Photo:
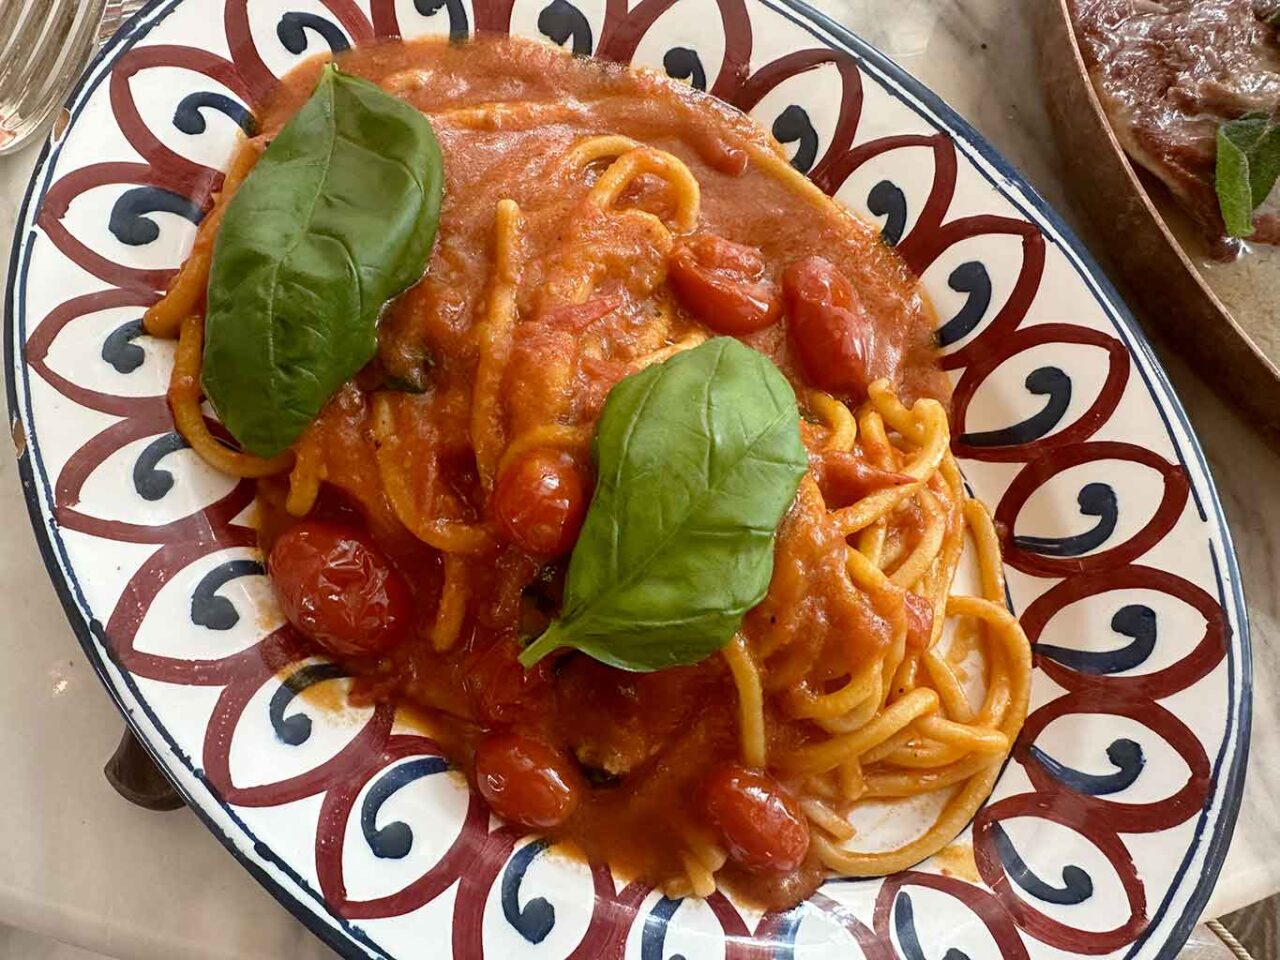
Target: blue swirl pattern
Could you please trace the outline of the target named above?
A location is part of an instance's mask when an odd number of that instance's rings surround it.
[[[590,54],[593,48],[593,38],[590,23],[582,12],[566,0],[553,0],[550,4],[541,11],[538,17],[538,28],[541,33],[558,45],[563,46],[568,42],[572,52],[578,56],[585,56]]]
[[[1010,879],[1030,895],[1044,902],[1059,905],[1077,905],[1089,899],[1093,894],[1093,882],[1089,875],[1077,865],[1066,865],[1062,871],[1062,885],[1058,887],[1049,884],[1034,873],[1017,852],[1002,825],[996,824],[992,828],[994,844],[998,855]]]
[[[528,942],[534,944],[541,943],[553,929],[556,917],[554,906],[543,897],[534,897],[521,908],[519,900],[519,893],[526,874],[535,859],[550,847],[550,841],[539,838],[525,845],[511,858],[504,871],[501,882],[501,903],[505,920]]]
[[[928,960],[921,946],[914,922],[914,907],[910,895],[904,892],[899,892],[894,902],[893,915],[894,929],[904,960]],[[967,953],[955,948],[949,948],[944,955],[943,960],[971,960]]]
[[[330,20],[309,12],[288,12],[282,16],[277,26],[277,36],[286,50],[295,55],[301,55],[308,49],[307,30],[311,30],[321,37],[332,52],[339,53],[350,49],[350,42],[339,26]]]
[[[668,958],[664,957],[665,942],[671,919],[682,903],[682,899],[673,899],[663,896],[654,906],[649,914],[645,919],[641,937],[641,945],[640,960],[686,960],[682,954],[675,954]]]
[[[187,95],[176,107],[172,123],[179,131],[191,135],[203,134],[207,128],[207,122],[202,111],[206,109],[212,109],[222,113],[236,123],[246,136],[253,136],[256,131],[256,119],[250,110],[242,104],[223,94],[209,91],[199,91]]]
[[[270,722],[277,737],[282,742],[291,746],[300,746],[310,738],[312,727],[312,719],[302,712],[286,717],[285,712],[296,697],[310,687],[332,680],[350,676],[349,672],[339,664],[321,663],[306,666],[294,672],[286,679],[272,696],[268,710]]]
[[[965,433],[959,438],[960,442],[972,447],[990,447],[1013,446],[1033,442],[1047,435],[1061,422],[1069,407],[1073,391],[1071,378],[1057,366],[1037,368],[1026,377],[1024,384],[1029,393],[1048,398],[1043,408],[1038,412],[1016,424],[992,431]]]
[[[193,592],[190,610],[191,623],[218,631],[230,630],[239,622],[240,616],[234,605],[228,598],[218,595],[217,591],[231,580],[248,576],[265,576],[266,570],[260,561],[249,559],[235,559],[220,564],[202,577]]]
[[[163,499],[174,486],[174,477],[170,471],[157,468],[159,461],[174,451],[188,448],[189,444],[183,436],[176,431],[172,431],[157,438],[147,445],[136,460],[132,470],[132,482],[137,495],[150,503]]]
[[[967,299],[954,316],[940,327],[936,334],[939,345],[944,348],[962,340],[976,329],[990,307],[992,296],[992,284],[986,266],[979,261],[966,261],[953,269],[948,278],[948,285],[954,292],[966,294]]]
[[[1030,536],[1016,536],[1012,539],[1017,547],[1029,552],[1052,557],[1078,557],[1097,549],[1110,538],[1117,524],[1119,513],[1118,501],[1114,488],[1108,483],[1099,481],[1086,484],[1078,493],[1077,500],[1081,515],[1099,518],[1096,526],[1082,533],[1059,538]]]
[[[802,173],[808,173],[816,161],[819,144],[819,139],[807,112],[800,105],[792,104],[783,110],[773,122],[771,132],[778,141],[784,144],[797,143],[797,149],[790,162],[793,168]]]
[[[143,186],[130,189],[121,194],[114,203],[107,227],[117,240],[129,246],[144,246],[152,243],[159,238],[159,226],[146,215],[163,212],[179,215],[197,226],[203,218],[203,212],[199,205],[182,195],[166,189],[150,186]]]
[[[432,17],[442,9],[446,10],[449,22],[449,40],[459,42],[468,39],[470,29],[466,9],[461,0],[414,0],[414,6],[418,13],[425,17]]]
[[[139,368],[145,360],[145,351],[133,341],[144,333],[141,320],[136,319],[127,322],[114,329],[104,340],[100,353],[101,358],[121,374],[130,374]]]
[[[694,49],[678,46],[668,50],[663,59],[664,70],[672,78],[686,81],[697,90],[705,91],[707,87],[707,77],[699,55]]]
[[[904,233],[907,219],[907,204],[905,195],[901,188],[886,178],[876,183],[868,193],[867,202],[868,210],[875,216],[885,218],[881,230],[881,239],[889,246],[896,246],[901,240]]]
[[[378,813],[384,804],[396,793],[411,783],[449,769],[447,763],[442,757],[424,757],[395,767],[379,779],[369,791],[362,803],[360,817],[361,830],[370,849],[376,857],[383,859],[402,859],[411,851],[414,839],[412,828],[402,821],[394,821],[380,828],[376,825]]]
[[[1113,615],[1110,625],[1112,630],[1131,639],[1130,643],[1116,650],[1100,651],[1078,649],[1043,643],[1036,644],[1036,654],[1054,661],[1076,672],[1095,676],[1110,675],[1134,669],[1143,663],[1151,656],[1157,641],[1158,625],[1155,611],[1143,604],[1130,604],[1121,608]]]

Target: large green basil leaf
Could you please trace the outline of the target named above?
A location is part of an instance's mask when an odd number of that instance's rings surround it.
[[[436,233],[443,186],[442,157],[430,124],[423,114],[370,83],[341,73],[331,64],[324,69],[313,95],[279,133],[231,200],[217,236],[208,290],[203,381],[206,393],[222,421],[247,451],[269,457],[289,447],[333,393],[374,356],[379,314],[385,303],[421,277]]]
[[[746,612],[764,598],[772,573],[775,532],[807,467],[795,395],[785,378],[767,358],[732,338],[718,338],[623,380],[610,392],[599,423],[595,447],[598,475],[595,494],[568,568],[562,617],[520,655],[526,668],[559,647],[574,647],[601,661],[627,670],[646,671],[703,660],[730,640]]]

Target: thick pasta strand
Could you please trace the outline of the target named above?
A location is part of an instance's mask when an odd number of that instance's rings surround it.
[[[830,719],[845,715],[879,693],[880,667],[879,662],[871,661],[859,673],[855,675],[840,689],[827,694],[815,695],[806,693],[795,697],[791,711],[793,716],[814,719]]]
[[[910,867],[941,849],[961,832],[990,792],[999,771],[999,763],[995,762],[971,772],[964,786],[946,805],[934,823],[918,838],[894,850],[876,853],[851,851],[839,847],[819,835],[812,839],[822,864],[842,875],[857,877],[887,875]]]
[[[372,428],[376,451],[375,456],[384,491],[396,515],[406,528],[422,541],[445,553],[478,553],[490,549],[494,543],[492,533],[484,526],[450,518],[423,516],[422,506],[417,502],[407,476],[390,397],[385,393],[374,394]]]
[[[810,410],[824,421],[830,431],[825,445],[825,450],[849,451],[857,440],[857,421],[853,414],[845,404],[825,392],[812,390],[807,392],[807,400]]]
[[[847,713],[836,716],[815,718],[816,722],[829,733],[837,734],[850,733],[860,729],[868,723],[882,707],[883,697],[882,677],[883,665],[881,661],[875,660],[868,664],[868,669],[873,672],[874,684],[870,695]]]
[[[494,473],[499,475],[505,467],[529,450],[546,447],[574,452],[581,452],[587,450],[593,433],[585,427],[550,424],[533,429],[518,436],[503,450]]]
[[[700,206],[700,188],[698,182],[686,165],[669,153],[649,147],[637,147],[617,156],[592,187],[588,195],[588,203],[602,213],[616,210],[617,204],[624,191],[639,177],[646,174],[658,176],[670,185],[675,195],[676,209],[671,226],[679,233],[691,233],[697,225]]]
[[[799,749],[779,761],[783,768],[798,774],[820,773],[833,768],[848,760],[860,758],[865,752],[887,740],[916,719],[937,709],[938,697],[932,690],[921,688],[912,691],[892,704],[859,731]]]
[[[458,555],[446,553],[443,560],[444,580],[440,602],[431,635],[433,645],[438,650],[443,651],[452,648],[459,638],[466,611],[468,592],[468,570],[464,559]]]
[[[951,719],[961,722],[968,722],[974,717],[974,711],[950,663],[931,650],[924,653],[923,662],[934,688],[938,693],[947,714]]]
[[[289,491],[285,507],[289,514],[296,517],[306,516],[312,509],[318,497],[321,484],[326,476],[324,453],[323,447],[308,430],[295,445],[296,462],[289,475]]]
[[[180,268],[164,297],[145,312],[143,322],[145,331],[154,336],[171,339],[178,336],[184,319],[197,311],[206,291],[217,232],[230,199],[261,156],[266,146],[265,138],[257,137],[245,141],[236,152],[213,207],[200,223],[192,250]]]
[[[711,870],[691,852],[681,852],[681,858],[684,864],[690,889],[693,895],[702,898],[710,897],[716,890],[716,883],[713,871]]]
[[[700,332],[692,332],[679,341],[640,357],[633,361],[632,366],[638,371],[654,364],[661,363],[680,353],[691,349],[706,341],[707,336]]]
[[[603,159],[614,159],[638,147],[638,142],[629,137],[618,135],[606,135],[585,138],[575,143],[568,152],[567,159],[572,167],[581,168]]]
[[[912,589],[923,578],[942,551],[947,528],[947,517],[939,500],[925,487],[919,494],[919,500],[928,518],[925,530],[918,544],[890,575],[890,582],[905,589]]]
[[[924,651],[906,649],[900,635],[885,657],[873,659],[839,688],[815,695],[800,688],[788,701],[791,716],[816,719],[830,737],[773,758],[780,769],[808,776],[807,783],[831,791],[827,775],[835,774],[835,794],[803,800],[804,813],[818,831],[813,843],[824,865],[849,875],[876,875],[916,863],[951,840],[985,798],[1025,714],[1029,651],[1014,619],[1004,608],[998,544],[988,512],[968,497],[950,452],[945,411],[925,401],[905,408],[883,382],[872,386],[870,402],[853,419],[854,430],[841,429],[839,412],[823,398],[808,396],[809,407],[829,429],[825,449],[860,449],[868,461],[887,470],[908,472],[916,482],[906,487],[871,492],[860,502],[828,514],[853,541],[845,553],[848,576],[860,591],[889,598],[890,608],[901,606],[905,589],[917,590],[935,610],[933,626]],[[855,839],[837,805],[954,789],[938,818],[922,835],[894,851],[865,853],[843,847]],[[980,710],[970,705],[950,659],[934,650],[947,618],[983,624],[977,641],[987,670],[987,692]],[[983,597],[957,598],[950,593],[967,533],[974,539]],[[912,502],[920,512],[922,528],[908,551],[888,549],[887,538],[903,508]]]
[[[224,473],[239,477],[264,477],[289,470],[295,455],[289,451],[267,459],[231,449],[214,436],[207,425],[201,405],[200,369],[203,345],[203,317],[190,315],[183,320],[168,392],[168,399],[176,428],[207,464]]]
[[[820,827],[838,841],[845,841],[850,839],[854,836],[856,831],[848,821],[842,817],[831,807],[822,801],[815,798],[809,798],[802,801],[800,807],[811,822]]]
[[[876,491],[851,506],[834,511],[834,518],[841,532],[847,535],[855,533],[884,517],[906,499],[916,493],[937,469],[947,449],[949,437],[945,411],[937,401],[921,400],[918,404],[924,432],[924,440],[915,459],[901,468],[901,472],[911,477],[913,482]]]
[[[492,490],[504,444],[505,430],[499,404],[501,382],[510,353],[517,312],[516,298],[520,281],[521,265],[520,244],[521,214],[518,205],[509,198],[497,203],[494,228],[494,267],[486,314],[476,332],[479,354],[474,380],[470,429],[480,481],[487,490]]]
[[[964,516],[974,540],[982,576],[982,594],[987,600],[997,603],[1004,603],[1005,587],[998,538],[990,513],[982,502],[969,497],[964,504]]]
[[[763,696],[759,672],[748,648],[746,639],[739,633],[724,647],[722,653],[729,666],[737,691],[739,703],[740,729],[743,760],[752,767],[764,768],[767,758],[767,745],[765,731]]]

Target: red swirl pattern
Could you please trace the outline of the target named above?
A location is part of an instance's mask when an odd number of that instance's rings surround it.
[[[1203,682],[1228,654],[1231,626],[1218,601],[1179,573],[1136,564],[1167,539],[1187,510],[1190,479],[1185,468],[1136,443],[1093,439],[1115,416],[1131,377],[1131,355],[1118,338],[1079,323],[1027,321],[1045,273],[1047,246],[1041,227],[1021,218],[995,213],[948,218],[962,172],[955,145],[948,132],[896,134],[858,142],[867,80],[856,56],[831,46],[796,49],[751,70],[754,16],[743,0],[718,0],[725,52],[710,91],[749,112],[782,83],[829,65],[838,77],[839,112],[827,144],[808,173],[830,195],[864,165],[896,149],[925,148],[932,152],[934,174],[911,228],[896,248],[919,275],[957,244],[973,238],[1006,235],[1021,240],[1021,262],[1007,297],[944,362],[958,373],[954,410],[959,438],[975,392],[1008,360],[1042,345],[1079,346],[1104,351],[1109,368],[1097,397],[1073,421],[1026,442],[994,446],[955,445],[960,457],[1023,465],[995,507],[1009,565],[1032,578],[1053,579],[1022,615],[1033,643],[1064,606],[1117,589],[1159,591],[1197,610],[1207,622],[1203,639],[1176,662],[1151,673],[1087,674],[1041,656],[1038,669],[1065,690],[1034,711],[1014,752],[1032,787],[989,804],[974,823],[973,842],[983,885],[945,876],[931,866],[889,877],[878,888],[870,916],[836,899],[831,886],[793,914],[769,913],[754,923],[723,895],[708,902],[723,930],[728,960],[790,955],[796,923],[816,914],[848,933],[869,960],[898,957],[893,927],[897,900],[907,889],[942,894],[986,929],[1004,958],[1029,958],[1035,941],[1081,955],[1105,953],[1137,941],[1151,920],[1149,905],[1165,894],[1140,876],[1122,835],[1172,829],[1203,811],[1213,788],[1209,755],[1201,736],[1156,701]],[[483,801],[471,796],[458,836],[436,862],[393,894],[363,900],[350,897],[343,864],[346,831],[361,793],[397,763],[440,753],[426,737],[395,732],[391,707],[377,706],[337,752],[311,769],[269,784],[240,785],[232,774],[231,741],[256,695],[309,661],[309,653],[285,628],[220,659],[194,659],[138,651],[134,640],[159,593],[183,572],[222,551],[252,546],[254,532],[236,521],[253,496],[248,482],[186,516],[154,525],[127,518],[90,515],[78,509],[85,481],[110,455],[132,442],[173,429],[162,396],[122,397],[77,383],[48,365],[51,346],[69,322],[99,310],[149,305],[172,277],[174,268],[143,268],[114,261],[64,223],[70,204],[88,191],[120,183],[151,186],[175,193],[206,211],[222,172],[181,156],[146,125],[133,96],[151,69],[176,67],[203,75],[253,106],[269,96],[277,82],[255,41],[249,0],[225,0],[221,21],[231,59],[191,46],[168,43],[126,44],[109,71],[108,96],[114,121],[141,160],[92,163],[58,177],[42,196],[35,222],[62,257],[110,286],[57,304],[32,330],[24,348],[28,369],[69,402],[119,419],[84,442],[63,464],[52,487],[57,524],[102,540],[157,545],[122,590],[104,629],[112,659],[131,675],[166,684],[221,687],[198,752],[208,786],[223,803],[251,809],[322,795],[313,868],[326,909],[340,920],[367,922],[411,913],[455,887],[451,937],[455,957],[484,957],[486,902],[521,838],[515,830],[491,824]],[[1051,556],[1021,547],[1012,532],[1030,495],[1070,468],[1105,461],[1131,462],[1158,472],[1163,494],[1149,521],[1127,540],[1076,556]],[[1120,802],[1076,791],[1053,775],[1030,748],[1048,723],[1086,713],[1129,718],[1158,736],[1188,764],[1188,778],[1171,797],[1148,803]],[[1054,821],[1075,831],[1106,858],[1127,896],[1127,917],[1108,931],[1077,929],[1020,894],[994,839],[1001,820],[1018,817]],[[619,887],[605,866],[590,866],[596,906],[573,958],[620,958],[653,890],[637,882]],[[595,54],[626,62],[675,0],[607,0]],[[395,0],[373,0],[369,17],[351,0],[324,0],[325,7],[353,42],[400,33]],[[470,9],[476,30],[510,31],[514,0],[475,0]]]

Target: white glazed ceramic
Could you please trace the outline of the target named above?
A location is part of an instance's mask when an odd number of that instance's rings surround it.
[[[792,0],[563,0],[156,0],[121,30],[87,72],[35,173],[16,237],[6,318],[7,382],[24,486],[44,558],[86,652],[132,725],[201,817],[258,880],[341,953],[358,957],[807,958],[1173,957],[1205,902],[1226,849],[1241,790],[1250,716],[1247,628],[1231,544],[1200,452],[1158,366],[1106,281],[1058,220],[964,122],[872,48]],[[348,681],[283,633],[253,545],[251,487],[211,472],[177,438],[163,399],[173,348],[140,335],[138,318],[180,264],[236,140],[276,78],[305,55],[382,35],[470,34],[478,29],[545,37],[578,51],[667,69],[748,110],[789,146],[795,164],[857,212],[876,221],[920,276],[943,321],[938,333],[956,382],[955,449],[977,494],[994,506],[1004,532],[1011,601],[1038,647],[1031,718],[993,796],[953,852],[883,881],[832,881],[798,909],[765,915],[723,899],[679,902],[571,859],[494,821],[423,735],[397,722],[391,706],[333,712],[295,696],[302,688]]]

